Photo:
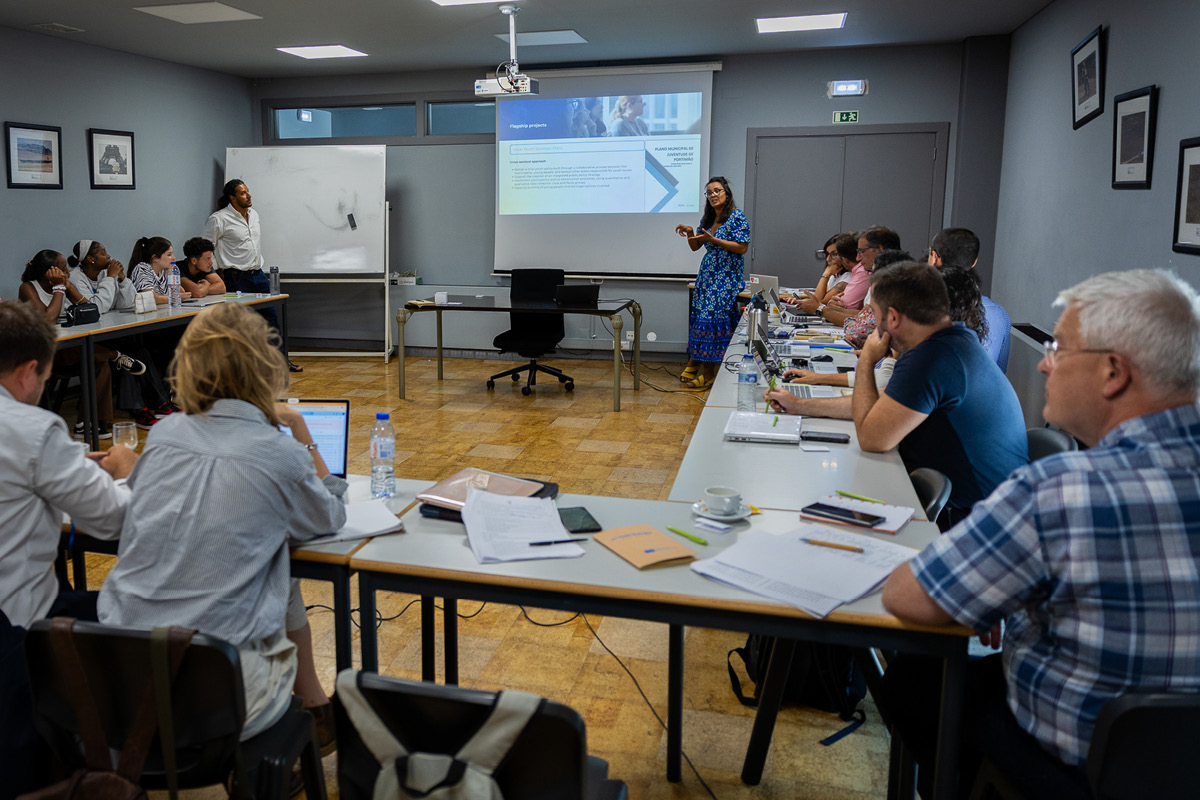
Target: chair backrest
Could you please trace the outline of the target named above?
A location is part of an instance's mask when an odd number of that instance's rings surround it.
[[[949,478],[938,470],[923,467],[910,471],[910,479],[928,521],[935,521],[948,501],[951,493],[952,484]]]
[[[1031,461],[1035,461],[1046,456],[1058,453],[1075,451],[1079,448],[1076,440],[1067,433],[1052,428],[1043,427],[1027,429],[1028,454]]]
[[[382,721],[410,752],[455,754],[491,713],[495,693],[385,677],[365,672],[358,675],[359,689]],[[493,775],[504,797],[525,800],[584,800],[587,771],[586,735],[583,720],[572,708],[547,700],[531,719]],[[338,742],[338,780],[342,800],[368,800],[373,797],[373,787],[380,765],[364,744],[335,695],[335,708]]]
[[[565,283],[565,271],[560,269],[514,269],[511,274],[510,298],[515,301],[533,301],[544,302],[552,306],[556,305],[557,287]],[[548,343],[547,350],[552,350],[565,335],[563,315],[559,314],[510,312],[510,331],[520,338],[543,340]]]
[[[1098,718],[1089,750],[1086,768],[1089,783],[1097,800],[1129,800],[1152,797],[1156,800],[1192,799],[1200,797],[1200,774],[1191,760],[1195,755],[1196,732],[1200,729],[1200,693],[1135,693],[1120,696],[1106,703]]]
[[[222,782],[230,772],[245,717],[240,660],[236,649],[225,641],[195,633],[173,684],[172,697],[177,772],[180,787],[207,785]],[[121,749],[145,688],[152,685],[149,630],[77,622],[74,627],[75,642],[110,748]],[[72,769],[84,767],[85,758],[77,733],[77,722],[64,687],[66,675],[54,652],[50,637],[50,620],[41,620],[30,626],[25,643],[36,727],[63,763]],[[163,785],[165,777],[157,735],[151,745],[141,780],[147,786]]]

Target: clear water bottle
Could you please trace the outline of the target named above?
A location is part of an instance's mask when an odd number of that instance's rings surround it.
[[[394,468],[395,435],[387,412],[377,412],[376,421],[370,432],[371,470],[371,488],[372,496],[378,498],[395,495]]]
[[[176,262],[172,260],[167,276],[169,308],[182,308],[181,282],[181,274]]]
[[[754,411],[761,398],[758,386],[758,370],[754,359],[750,354],[743,355],[738,372],[738,397],[737,407],[738,411]]]

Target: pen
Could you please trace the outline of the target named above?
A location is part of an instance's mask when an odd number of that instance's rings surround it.
[[[678,528],[667,526],[667,530],[698,544],[708,546],[708,541],[707,540],[682,530]]]
[[[874,503],[885,504],[884,501],[879,500],[864,496],[841,490],[836,490],[836,494],[843,497]]]
[[[569,538],[565,539],[548,541],[530,542],[528,546],[544,546],[588,541],[588,538]]]
[[[778,420],[778,416],[775,416],[773,421],[772,426],[773,427],[777,426]]]
[[[801,540],[811,545],[820,546],[835,549],[858,553],[864,553],[863,548],[855,546],[821,540],[805,538]]]

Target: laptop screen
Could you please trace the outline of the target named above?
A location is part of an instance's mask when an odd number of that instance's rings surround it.
[[[347,465],[350,400],[340,399],[287,399],[287,403],[297,409],[303,418],[317,448],[330,472],[342,478],[346,477]],[[283,427],[284,432],[291,436],[290,429]]]

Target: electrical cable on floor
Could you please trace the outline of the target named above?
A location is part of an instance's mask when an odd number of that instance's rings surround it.
[[[525,607],[523,606],[517,606],[521,611],[524,618],[532,624],[539,627],[557,627],[572,622],[581,615],[577,613],[566,619],[558,622],[548,623],[544,623],[538,622],[530,617]]]
[[[421,602],[419,597],[411,601],[398,613],[389,617],[383,617],[377,608],[376,613],[376,630],[379,630],[384,622],[394,621],[404,615],[414,603]],[[470,619],[478,615],[487,606],[487,602],[483,602],[477,610],[469,614],[465,614],[456,612],[456,616],[460,619]],[[359,614],[360,608],[354,607],[349,612],[351,624],[355,627],[361,629],[361,622],[355,619],[355,615]],[[313,604],[306,606],[306,612],[315,609],[325,610],[336,613],[332,607],[324,604]],[[443,607],[435,604],[435,608],[440,611],[444,611]]]
[[[702,404],[706,403],[705,399],[695,392],[683,389],[670,389],[659,386],[651,382],[644,377],[639,376],[635,378],[645,385],[661,393],[669,393],[680,394],[689,397]],[[632,365],[625,360],[623,350],[620,355],[622,365],[633,377]],[[603,324],[607,332],[615,338],[615,334],[604,319],[600,318],[601,323]],[[653,369],[661,369],[667,372],[674,377],[678,377],[664,367],[650,367]],[[641,369],[647,369],[643,365]]]

